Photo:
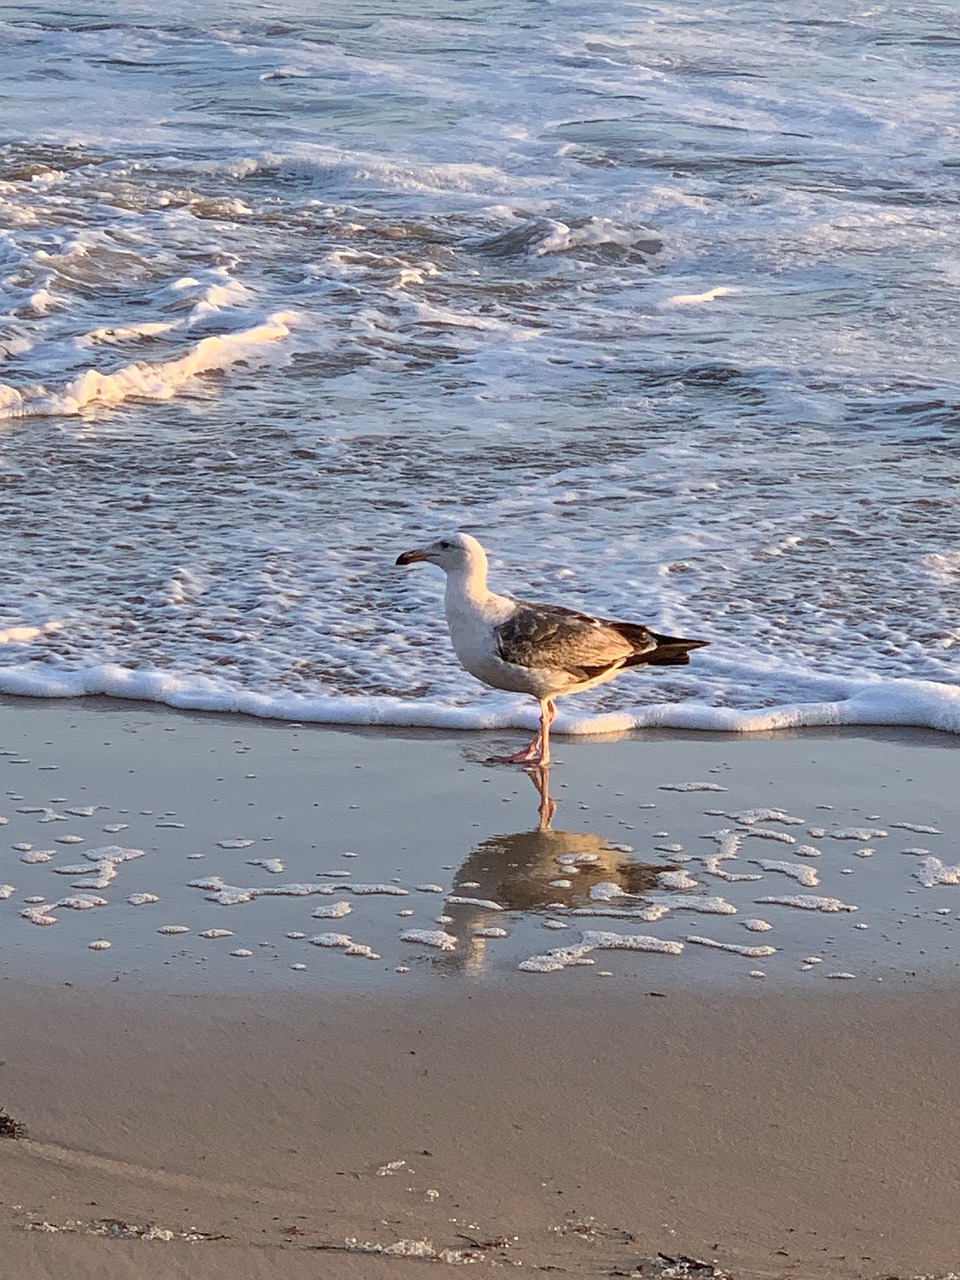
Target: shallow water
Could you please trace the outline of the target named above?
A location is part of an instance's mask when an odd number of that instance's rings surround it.
[[[530,723],[535,708],[475,684],[449,654],[434,571],[405,575],[391,568],[397,552],[462,525],[489,545],[499,586],[711,639],[689,670],[628,677],[565,705],[565,729],[660,724],[726,729],[826,723],[906,723],[960,731],[958,646],[956,219],[959,56],[952,5],[802,5],[517,3],[315,5],[247,2],[228,5],[78,3],[6,5],[0,18],[0,416],[0,516],[7,552],[0,570],[0,690],[17,693],[125,693],[190,706],[339,722],[474,726]]]
[[[484,768],[476,753],[491,751],[490,735],[383,734],[156,712],[153,708],[91,700],[60,706],[27,702],[5,709],[0,756],[0,930],[4,939],[2,975],[42,975],[64,981],[117,979],[146,988],[406,989],[443,980],[587,985],[609,976],[631,990],[764,984],[771,993],[830,990],[837,978],[871,987],[955,980],[960,902],[954,752],[929,731],[913,741],[888,730],[866,739],[841,730],[779,736],[775,745],[738,735],[644,735],[626,743],[565,743],[550,783],[557,810],[549,827],[540,820],[538,793],[520,771]]]

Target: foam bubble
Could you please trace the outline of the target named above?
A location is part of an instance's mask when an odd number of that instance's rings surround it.
[[[720,866],[722,855],[714,855],[701,858],[705,873],[729,882],[757,881],[763,878],[759,875],[746,873],[732,873]]]
[[[374,960],[381,959],[380,954],[367,944],[362,944],[353,942],[345,949],[344,954],[348,956],[366,958]]]
[[[21,910],[20,915],[32,923],[39,926],[48,926],[57,924],[57,918],[51,914],[52,908],[48,906],[30,906]]]
[[[592,901],[603,902],[621,900],[632,896],[618,884],[614,882],[603,881],[595,884],[589,889],[589,896]]]
[[[375,895],[398,896],[409,896],[409,890],[398,885],[379,883],[351,883],[340,887],[341,889],[362,896]]]
[[[662,305],[667,308],[674,307],[689,307],[705,305],[724,297],[737,292],[736,289],[725,286],[715,286],[707,290],[694,294],[676,294],[664,299]]]
[[[546,953],[529,957],[518,965],[519,970],[525,972],[548,973],[558,971],[568,967],[580,965],[592,965],[596,963],[588,954],[590,948],[582,946],[564,948],[558,948]]]
[[[401,941],[423,944],[444,951],[451,951],[457,948],[457,938],[443,930],[407,929],[400,934]]]
[[[776,948],[768,945],[754,946],[747,946],[733,943],[721,942],[704,937],[693,935],[687,935],[686,942],[729,952],[751,958],[762,958],[775,954]]]
[[[262,867],[265,870],[273,874],[281,874],[285,869],[285,865],[281,859],[277,858],[264,858],[250,860],[249,865]]]
[[[780,808],[755,808],[731,813],[726,815],[742,825],[752,826],[765,822],[778,822],[789,825],[803,825],[804,819],[790,815]]]
[[[735,858],[741,849],[746,833],[724,828],[717,831],[704,834],[702,838],[714,840],[719,847],[716,858],[725,860]]]
[[[914,874],[924,887],[931,888],[941,885],[960,885],[960,864],[953,866],[947,866],[938,858],[934,856],[929,856],[922,859],[920,865]]]
[[[830,837],[837,840],[854,840],[864,843],[868,843],[872,840],[885,837],[889,834],[886,830],[877,828],[842,828],[828,832]]]
[[[764,871],[775,872],[785,875],[797,881],[805,887],[813,887],[819,885],[819,878],[814,867],[807,865],[767,859],[751,859],[755,864],[760,866]]]
[[[569,913],[574,916],[603,917],[634,920],[649,923],[654,922],[665,917],[678,902],[663,901],[653,904],[648,903],[634,907],[622,908],[601,905],[575,908]]]
[[[677,955],[683,951],[683,945],[675,941],[659,939],[648,935],[630,934],[621,934],[603,931],[587,931],[582,934],[582,943],[585,947],[608,950],[625,950]]]
[[[727,915],[736,913],[736,907],[721,897],[716,895],[687,893],[674,895],[669,895],[652,892],[644,896],[655,905],[661,905],[677,910],[692,911],[707,914]]]
[[[698,888],[699,884],[685,869],[676,871],[664,871],[657,874],[657,881],[660,887],[666,890],[683,891]]]
[[[758,904],[774,904],[792,907],[804,910],[819,911],[829,913],[858,911],[858,906],[847,904],[836,898],[806,894],[797,895],[777,895],[761,897],[755,900]]]
[[[746,835],[750,838],[758,838],[791,845],[796,844],[796,837],[786,832],[776,831],[758,827],[748,829]]]
[[[688,793],[693,792],[725,792],[727,788],[715,783],[703,782],[687,782],[685,783],[676,783],[660,784],[659,789],[662,790]]]
[[[315,909],[312,914],[313,918],[330,918],[332,919],[341,918],[351,913],[353,909],[350,903],[342,900],[326,906],[322,906]]]

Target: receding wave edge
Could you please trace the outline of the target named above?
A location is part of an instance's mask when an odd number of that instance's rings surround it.
[[[110,663],[56,674],[24,666],[0,669],[0,694],[37,698],[71,698],[95,695],[160,703],[181,710],[238,714],[332,725],[415,727],[463,730],[530,729],[537,723],[537,711],[532,702],[517,700],[498,705],[452,705],[445,702],[376,695],[327,695],[277,691],[264,692],[227,686],[202,676],[165,671],[133,670]],[[614,734],[641,728],[659,728],[742,733],[809,727],[840,726],[893,726],[927,728],[960,735],[960,686],[914,679],[877,677],[849,682],[848,696],[819,701],[804,701],[754,708],[719,707],[691,700],[673,703],[652,703],[615,712],[579,714],[573,708],[562,711],[555,725],[558,732],[576,735]]]

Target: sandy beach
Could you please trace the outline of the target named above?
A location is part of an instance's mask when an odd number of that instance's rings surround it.
[[[329,1251],[350,1239],[353,1248],[428,1241],[436,1253],[591,1275],[627,1273],[659,1251],[715,1261],[738,1277],[862,1277],[943,1273],[956,1268],[958,1199],[952,1119],[959,1038],[947,994],[797,996],[781,1003],[758,991],[712,1000],[694,994],[570,997],[551,992],[439,992],[428,1002],[410,998],[131,997],[120,988],[52,990],[7,983],[2,1004],[3,1101],[29,1124],[30,1140],[2,1143],[0,1227],[10,1276],[222,1276],[380,1275],[404,1266],[397,1257]],[[107,1239],[91,1234],[114,1221],[176,1233],[170,1242]]]
[[[482,763],[505,736],[358,732],[181,713],[136,703],[10,701],[4,705],[0,762],[4,900],[0,902],[0,1100],[13,1134],[0,1142],[0,1234],[10,1276],[378,1276],[406,1265],[521,1265],[587,1275],[735,1275],[740,1280],[945,1275],[960,1266],[953,1099],[960,1034],[956,1020],[956,741],[936,733],[823,732],[763,737],[647,734],[616,741],[559,740],[550,785],[557,807],[549,829],[537,818],[541,799],[524,774]],[[56,904],[77,896],[103,900],[85,909]]]
[[[960,56],[956,1],[906,4],[475,0],[205,0],[5,0],[0,14],[0,1280],[368,1280],[454,1268],[648,1280],[960,1280],[960,667],[957,199]],[[539,726],[550,770],[513,767]]]

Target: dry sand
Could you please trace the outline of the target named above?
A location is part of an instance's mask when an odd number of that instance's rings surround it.
[[[338,733],[113,704],[36,704],[6,703],[3,732],[0,878],[17,889],[0,907],[0,1102],[28,1136],[0,1141],[0,1277],[373,1277],[442,1264],[361,1250],[365,1245],[466,1262],[560,1269],[569,1274],[656,1274],[657,1253],[711,1260],[741,1280],[941,1275],[960,1270],[960,1213],[955,1106],[960,1042],[953,949],[960,885],[921,887],[908,848],[923,840],[950,864],[960,843],[953,740],[930,734],[811,734],[769,739],[650,735],[625,742],[563,744],[552,782],[561,804],[551,833],[537,831],[536,798],[522,774],[481,768],[477,737]],[[889,824],[872,857],[856,859],[863,842],[821,840],[818,894],[842,888],[860,912],[830,915],[767,905],[770,933],[750,935],[739,924],[756,885],[710,883],[737,903],[736,918],[671,915],[643,930],[674,939],[697,933],[777,945],[762,982],[747,977],[757,961],[689,945],[680,957],[603,951],[602,964],[545,974],[518,973],[517,959],[580,936],[544,930],[543,888],[560,849],[601,849],[603,874],[634,890],[651,875],[612,847],[628,840],[648,866],[671,866],[670,845],[701,855],[713,805],[727,812],[773,804],[826,828]],[[408,898],[354,897],[350,926],[384,953],[374,962],[286,939],[295,915],[309,930],[343,926],[311,919],[320,897],[267,897],[233,908],[212,904],[186,881],[229,865],[241,884],[272,881],[249,857],[281,856],[285,879],[319,881],[344,851],[357,852],[355,876],[410,886]],[[57,880],[53,868],[107,838],[144,848],[103,892],[110,904],[40,929],[19,917],[22,897]],[[433,926],[447,898],[415,892],[419,881],[503,897],[511,937],[449,956],[399,942],[398,908]],[[241,961],[195,935],[223,923],[254,953]],[[757,871],[747,858],[795,856],[785,844],[756,839],[725,867]],[[63,823],[18,809],[98,807]],[[23,864],[14,844],[56,849],[50,864]],[[700,779],[720,779],[724,793],[661,791]],[[185,940],[155,932],[171,913],[192,928]],[[460,932],[494,917],[469,909],[445,926]],[[128,893],[153,887],[161,903],[132,908]],[[586,920],[588,928],[637,931],[613,918]],[[766,870],[763,890],[802,887]],[[584,899],[559,888],[558,918]],[[50,830],[81,834],[78,845],[58,846]],[[241,850],[221,849],[225,836],[255,840]],[[109,952],[86,949],[99,934],[113,939]],[[842,965],[854,981],[824,980]],[[825,963],[803,967],[809,949]]]
[[[662,1251],[716,1260],[738,1277],[844,1277],[943,1272],[956,1267],[960,1245],[955,1104],[960,1039],[952,994],[770,998],[762,990],[711,1001],[686,992],[658,999],[638,990],[631,999],[483,991],[436,993],[428,1003],[411,997],[133,997],[122,989],[42,989],[6,982],[0,1007],[3,1101],[29,1127],[31,1138],[0,1146],[0,1233],[7,1276],[374,1276],[414,1264],[325,1251],[349,1238],[372,1244],[430,1240],[437,1249],[473,1249],[492,1260],[600,1276]],[[215,1237],[203,1243],[126,1241],[22,1231],[27,1225],[116,1220]]]

